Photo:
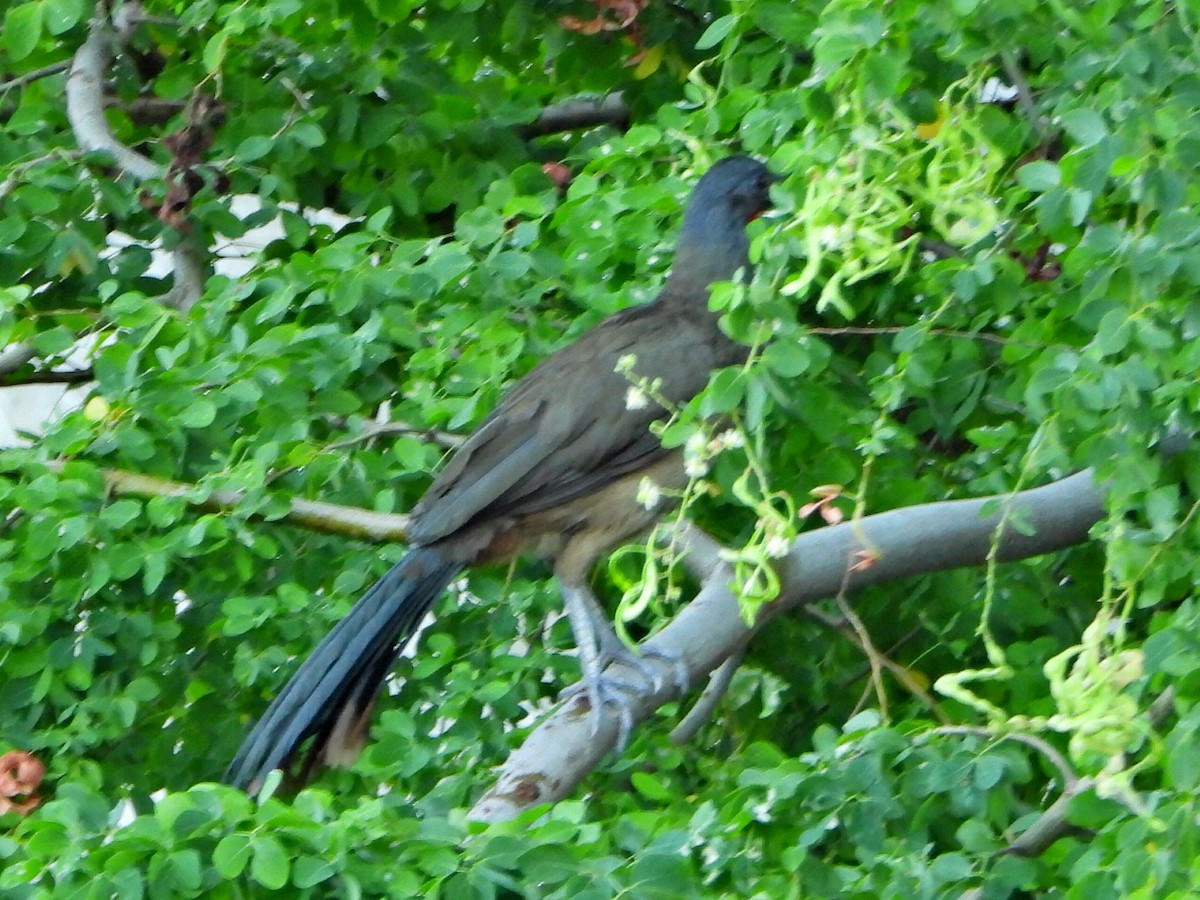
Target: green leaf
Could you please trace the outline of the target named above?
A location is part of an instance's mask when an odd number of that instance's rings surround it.
[[[182,426],[188,428],[205,428],[212,424],[216,416],[216,405],[205,397],[196,397],[179,412],[179,421]]]
[[[65,33],[79,23],[83,17],[85,10],[84,0],[42,0],[44,23],[47,30],[50,34],[57,35]]]
[[[745,392],[745,379],[740,369],[730,368],[718,372],[711,380],[705,392],[702,408],[705,415],[709,415],[729,412],[740,404]]]
[[[674,799],[676,793],[661,780],[648,772],[633,772],[631,776],[632,783],[635,789],[644,796],[651,800],[658,802],[668,802]]]
[[[326,137],[320,126],[314,122],[299,122],[286,133],[303,146],[312,149],[325,145]]]
[[[1040,193],[1051,189],[1059,185],[1061,181],[1061,174],[1057,165],[1051,162],[1043,160],[1038,160],[1029,163],[1019,169],[1017,174],[1019,183],[1028,190]]]
[[[129,498],[122,498],[112,502],[102,509],[100,515],[100,520],[107,525],[114,528],[121,528],[137,518],[141,514],[142,508],[141,501]]]
[[[39,2],[27,2],[9,9],[4,19],[3,42],[12,60],[17,61],[26,57],[34,50],[40,40],[43,23],[43,4]]]
[[[270,137],[265,135],[254,135],[242,141],[235,150],[234,155],[243,162],[252,162],[265,156],[273,149],[275,141]]]
[[[41,357],[55,356],[69,349],[77,340],[75,333],[65,327],[58,327],[40,333],[34,337],[31,343],[33,347]]]
[[[694,49],[701,50],[710,49],[725,40],[732,32],[738,21],[738,16],[730,14],[718,18],[712,22],[697,41]]]
[[[268,889],[277,890],[282,888],[288,881],[290,869],[289,859],[280,841],[269,834],[258,833],[250,839],[253,852],[250,868],[251,877]]]
[[[1122,352],[1128,344],[1132,334],[1132,330],[1129,319],[1129,312],[1123,308],[1111,310],[1102,318],[1097,329],[1095,341],[1100,352],[1105,355],[1114,355]]]
[[[1090,147],[1096,144],[1109,134],[1101,114],[1091,109],[1074,109],[1063,114],[1062,123],[1069,136],[1082,148]]]
[[[222,66],[228,45],[229,33],[223,29],[214,34],[207,42],[202,52],[202,62],[207,72],[212,73],[218,72]]]
[[[294,862],[292,876],[293,884],[299,888],[307,888],[315,885],[330,878],[337,871],[332,863],[325,859],[311,856],[301,856]]]
[[[809,367],[809,355],[801,341],[781,339],[773,342],[767,347],[763,354],[763,362],[772,371],[784,378],[793,378],[803,374]]]
[[[250,836],[242,833],[233,833],[221,838],[213,852],[213,864],[219,874],[226,879],[236,878],[245,868],[251,857],[253,850]]]
[[[996,786],[1002,778],[1006,768],[1004,761],[998,754],[985,754],[975,760],[974,771],[974,780],[977,786],[983,790],[989,790]]]

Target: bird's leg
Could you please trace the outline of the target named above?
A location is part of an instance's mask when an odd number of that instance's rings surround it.
[[[637,692],[637,687],[603,675],[603,670],[610,658],[602,645],[611,629],[606,620],[598,630],[594,610],[599,607],[586,586],[563,581],[561,585],[564,604],[577,646],[582,670],[581,682],[563,692],[565,697],[581,690],[586,694],[591,707],[593,736],[598,730],[604,706],[608,704],[615,706],[619,715],[618,747],[625,747],[632,727],[633,713],[626,692]],[[612,638],[621,643],[613,633]]]
[[[680,656],[648,646],[643,646],[637,649],[632,648],[622,641],[611,624],[605,612],[591,591],[585,592],[589,614],[592,619],[594,632],[598,638],[599,649],[606,662],[618,662],[638,672],[655,693],[662,689],[664,682],[660,669],[648,663],[648,658],[661,661],[672,670],[675,685],[681,694],[687,693],[690,681],[685,663]]]

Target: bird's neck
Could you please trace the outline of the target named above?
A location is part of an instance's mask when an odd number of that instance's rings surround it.
[[[718,282],[730,281],[740,269],[747,281],[752,273],[749,261],[749,245],[744,223],[724,210],[703,210],[689,209],[677,245],[672,268],[667,280],[664,293],[673,297],[684,299],[700,295],[707,299],[709,286]]]

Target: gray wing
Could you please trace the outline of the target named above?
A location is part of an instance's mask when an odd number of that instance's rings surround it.
[[[627,409],[628,378],[614,371],[622,355],[635,354],[637,373],[663,379],[662,392],[674,402],[684,402],[705,386],[711,369],[732,363],[740,351],[708,322],[684,319],[677,312],[652,304],[618,313],[544,361],[521,380],[455,454],[414,509],[411,539],[420,544],[446,537],[481,515],[522,515],[561,505],[649,465],[667,452],[648,428],[667,412],[651,400],[643,409]]]

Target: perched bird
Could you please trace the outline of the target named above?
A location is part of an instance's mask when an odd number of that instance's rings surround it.
[[[608,663],[621,660],[650,679],[653,668],[619,639],[587,584],[589,569],[601,554],[649,528],[662,513],[661,503],[649,509],[636,499],[644,478],[670,490],[686,484],[680,452],[664,449],[649,427],[668,412],[657,402],[629,403],[631,377],[657,380],[659,394],[675,405],[684,403],[705,387],[711,371],[745,361],[747,349],[725,337],[708,305],[710,285],[750,273],[746,225],[769,207],[769,187],[776,179],[763,164],[741,155],[719,160],[699,181],[687,206],[671,272],[655,301],[616,313],[527,373],[460,447],[411,512],[410,552],[371,588],[308,657],[245,740],[225,775],[230,784],[252,786],[272,769],[287,766],[305,740],[314,739],[305,774],[315,764],[350,764],[363,748],[372,705],[389,670],[435,600],[462,569],[530,553],[551,559],[580,655],[585,692],[595,717],[609,704],[621,708],[633,686],[608,681],[601,673]]]

